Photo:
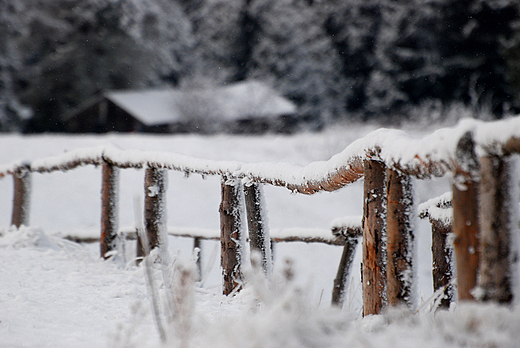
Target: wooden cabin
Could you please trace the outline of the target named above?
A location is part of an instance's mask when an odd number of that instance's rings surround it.
[[[227,85],[222,87],[189,90],[163,89],[109,91],[95,97],[63,117],[66,128],[71,133],[139,132],[166,133],[192,132],[205,133],[225,132],[230,133],[259,133],[269,131],[282,131],[296,121],[296,105],[265,84],[255,81]]]

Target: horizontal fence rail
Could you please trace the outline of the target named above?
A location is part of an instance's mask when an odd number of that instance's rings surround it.
[[[285,163],[250,163],[206,160],[172,153],[122,150],[112,145],[74,150],[58,156],[27,162],[17,162],[0,167],[0,176],[13,175],[15,188],[12,224],[18,226],[28,223],[28,209],[30,174],[69,170],[86,165],[102,166],[102,207],[101,255],[106,258],[116,246],[118,230],[117,223],[117,201],[118,169],[145,168],[145,238],[152,248],[161,244],[161,231],[167,228],[161,217],[167,185],[164,181],[165,170],[175,170],[186,174],[217,175],[221,177],[220,232],[211,238],[219,239],[222,247],[222,262],[225,294],[235,293],[241,285],[241,246],[236,242],[242,239],[242,223],[247,221],[251,250],[261,253],[262,268],[269,275],[270,241],[292,241],[321,242],[342,245],[344,249],[334,286],[333,303],[342,304],[345,284],[358,239],[363,240],[363,315],[378,314],[386,306],[412,306],[414,230],[410,219],[414,214],[411,178],[426,179],[448,175],[453,183],[451,197],[431,204],[418,214],[432,222],[433,277],[436,291],[444,291],[441,306],[447,307],[453,298],[454,283],[451,262],[455,259],[458,300],[490,300],[507,303],[511,302],[511,263],[513,252],[510,246],[512,222],[516,214],[511,208],[516,198],[512,196],[511,178],[512,172],[511,155],[520,153],[520,117],[494,122],[463,120],[456,127],[441,129],[421,139],[415,139],[400,130],[380,129],[354,142],[329,160],[302,166]],[[337,190],[364,177],[364,206],[361,224],[338,224],[332,227],[330,238],[323,238],[314,232],[306,236],[300,232],[278,237],[266,227],[262,208],[264,204],[261,184],[279,186],[303,194]],[[435,214],[447,210],[448,204],[452,215],[446,219],[437,219]],[[455,236],[452,247],[446,237],[451,233]],[[138,242],[138,253],[143,254],[143,246]]]
[[[287,163],[247,163],[232,161],[220,161],[206,160],[178,154],[159,152],[129,150],[122,150],[112,145],[74,150],[57,156],[33,161],[29,163],[17,162],[0,167],[0,177],[25,171],[43,173],[55,171],[65,171],[86,165],[100,165],[107,163],[119,168],[150,168],[176,170],[188,174],[213,175],[226,175],[252,182],[269,184],[284,187],[299,193],[310,194],[320,191],[333,191],[358,180],[363,177],[364,160],[373,158],[384,162],[387,166],[407,175],[422,179],[433,177],[441,177],[449,173],[464,173],[468,171],[457,157],[456,151],[458,140],[466,133],[471,133],[479,151],[490,152],[506,156],[520,151],[520,129],[517,118],[507,120],[487,123],[473,120],[460,123],[457,127],[441,129],[422,139],[414,139],[401,131],[389,129],[380,129],[354,142],[343,151],[327,161],[311,163],[305,167]]]

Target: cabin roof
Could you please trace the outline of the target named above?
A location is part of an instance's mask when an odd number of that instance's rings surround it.
[[[295,104],[277,93],[274,89],[258,81],[251,81],[232,84],[221,87],[188,90],[168,89],[131,90],[121,91],[109,91],[105,93],[105,98],[111,101],[143,123],[148,126],[195,120],[203,120],[231,121],[245,118],[272,117],[289,114],[293,114],[297,111]]]

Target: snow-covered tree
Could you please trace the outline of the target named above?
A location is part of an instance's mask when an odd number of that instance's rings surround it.
[[[15,92],[15,73],[20,67],[18,56],[19,52],[17,48],[13,43],[13,39],[20,35],[21,26],[18,20],[20,12],[24,9],[18,3],[5,0],[0,0],[0,131],[17,131],[21,129],[23,120],[31,116],[31,110],[21,104]]]
[[[233,81],[237,72],[237,60],[235,56],[241,50],[237,46],[241,33],[240,21],[244,5],[243,1],[213,0],[197,1],[187,12],[193,27],[194,42],[194,54],[191,58],[193,63],[189,70],[189,78],[186,79],[185,84],[190,87],[198,87],[208,84],[218,85]]]
[[[319,4],[313,4],[309,1],[297,0],[257,0],[252,2],[252,12],[258,22],[261,29],[256,38],[256,45],[252,48],[250,76],[263,79],[271,80],[275,87],[298,104],[302,114],[325,120],[338,117],[344,113],[344,96],[346,84],[341,74],[341,62],[334,50],[332,41],[325,30],[323,20],[318,10]]]
[[[135,88],[161,84],[165,81],[177,83],[184,73],[190,51],[190,25],[179,6],[174,2],[165,0],[93,1],[64,0],[56,1],[43,0],[38,2],[29,1],[23,14],[26,30],[18,42],[24,52],[23,61],[25,66],[20,78],[26,84],[19,94],[23,101],[31,105],[37,114],[31,125],[32,130],[48,129],[49,123],[56,126],[50,129],[59,130],[60,115],[105,89]]]

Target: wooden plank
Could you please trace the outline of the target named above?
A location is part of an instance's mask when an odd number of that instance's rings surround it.
[[[241,242],[242,238],[241,203],[241,183],[239,179],[222,177],[221,188],[221,202],[219,210],[220,214],[221,238],[221,262],[223,277],[223,295],[229,295],[239,290],[242,282],[241,261]]]
[[[18,228],[23,225],[27,226],[29,223],[30,203],[31,181],[31,174],[28,169],[28,166],[21,166],[13,175],[13,203],[11,224]]]
[[[472,292],[476,285],[480,251],[479,238],[480,228],[478,215],[479,193],[479,187],[477,179],[479,163],[474,150],[475,145],[470,132],[467,132],[460,140],[457,146],[456,153],[456,158],[459,168],[454,177],[454,182],[452,186],[453,194],[452,202],[453,204],[453,231],[455,235],[454,246],[456,265],[458,297],[459,301],[475,300]]]
[[[510,169],[510,161],[502,157],[491,155],[480,158],[480,209],[479,213],[480,221],[480,233],[481,251],[478,284],[481,291],[481,300],[488,301],[495,301],[501,303],[510,303],[513,298],[511,279],[511,252],[510,248],[511,242],[511,231],[513,216],[511,209],[513,201],[511,195],[514,191],[511,186]]]
[[[110,252],[115,251],[117,247],[118,213],[118,201],[119,169],[110,164],[105,161],[102,165],[102,186],[101,195],[102,201],[101,205],[102,209],[101,218],[101,227],[100,250],[101,257],[106,258],[110,257]]]
[[[386,167],[383,162],[374,160],[366,159],[364,165],[364,194],[363,239],[363,265],[362,269],[363,285],[363,315],[379,314],[386,303],[386,281],[385,258],[386,260],[384,238],[386,233],[385,208],[386,202],[385,177]]]
[[[405,305],[411,308],[413,304],[412,294],[413,278],[413,246],[414,236],[411,222],[413,211],[413,196],[411,178],[408,176],[389,168],[386,175],[387,179],[387,221],[386,225],[387,237],[387,291],[388,305],[396,306]]]
[[[265,204],[263,194],[262,185],[254,183],[250,183],[244,186],[244,193],[250,245],[251,253],[258,252],[261,256],[261,265],[262,269],[267,276],[270,272],[271,260],[270,240],[267,223],[267,218],[264,214],[263,205]]]
[[[166,207],[167,171],[154,168],[147,168],[145,172],[144,189],[145,198],[144,209],[144,225],[150,250],[158,247],[161,242],[161,231],[166,229]],[[145,249],[143,247],[141,238],[138,235],[137,252],[138,257],[145,255]]]

